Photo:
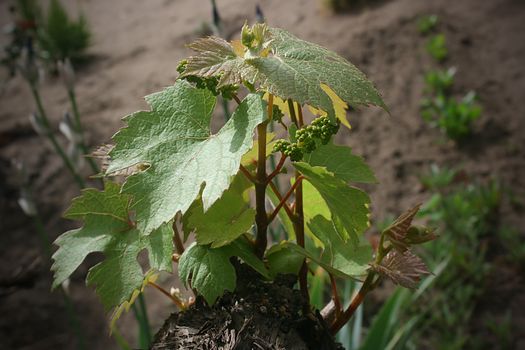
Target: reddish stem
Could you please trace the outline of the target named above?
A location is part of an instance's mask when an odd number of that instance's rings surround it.
[[[253,183],[255,184],[256,183],[256,179],[253,176],[248,169],[246,169],[241,163],[240,168],[241,172]]]
[[[332,293],[332,299],[334,303],[336,310],[336,314],[338,318],[341,312],[342,312],[342,308],[339,296],[338,294],[337,285],[335,278],[331,273],[328,273],[330,278]]]
[[[287,192],[280,200],[280,201],[273,212],[268,219],[268,223],[269,222],[273,221],[277,215],[279,211],[286,203],[286,202],[290,196],[294,193],[295,189],[299,186],[304,177],[301,176],[297,178],[295,182]]]
[[[172,300],[177,306],[178,308],[182,310],[186,308],[185,304],[180,299],[175,296],[171,294],[167,291],[155,283],[150,281],[150,282],[147,283],[149,284],[166,296]]]
[[[274,171],[268,176],[267,181],[269,184],[275,176],[279,173],[284,165],[285,162],[287,157],[284,153],[281,153],[281,157]]]
[[[279,201],[281,202],[283,198],[277,187],[273,182],[269,182],[269,185],[272,190],[275,194]],[[292,210],[285,200],[283,206],[286,212],[290,219],[290,220],[294,220],[294,215]]]
[[[178,230],[178,229],[175,221],[172,226],[173,228],[174,234],[174,238],[173,238],[177,253],[179,254],[179,256],[183,254],[185,249]]]
[[[331,334],[336,334],[350,319],[353,315],[356,310],[363,301],[367,293],[373,289],[373,280],[376,273],[370,272],[367,277],[357,294],[353,298],[350,305],[344,312],[337,316],[335,321],[330,328]]]

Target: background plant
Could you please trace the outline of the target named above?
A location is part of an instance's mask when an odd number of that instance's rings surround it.
[[[367,294],[385,277],[405,287],[415,288],[421,276],[429,273],[421,259],[412,252],[411,247],[435,238],[432,231],[410,225],[420,206],[410,209],[383,231],[376,252],[362,236],[369,225],[369,195],[348,183],[372,183],[376,181],[370,168],[350,148],[333,144],[331,140],[341,124],[349,126],[345,110],[348,105],[385,105],[372,84],[348,61],[321,47],[301,40],[283,30],[257,24],[252,27],[244,26],[240,41],[229,42],[216,37],[200,39],[189,46],[197,52],[179,67],[182,73],[174,85],[146,98],[151,110],[133,113],[126,118],[127,125],[113,137],[115,144],[108,154],[106,176],[128,175],[123,185],[107,179],[103,192],[88,188],[72,204],[65,217],[83,221],[81,228],[64,233],[55,243],[60,247],[54,255],[55,287],[67,278],[91,252],[103,252],[106,259],[89,270],[87,284],[94,285],[106,309],[114,309],[114,320],[129,306],[148,284],[168,295],[182,310],[191,302],[164,290],[154,282],[159,271],[172,271],[172,259],[177,261],[180,279],[211,305],[226,291],[233,291],[236,286],[236,271],[229,258],[236,257],[257,271],[263,279],[271,280],[280,273],[295,273],[305,300],[309,300],[307,277],[308,266],[324,268],[331,280],[357,279],[363,283],[347,308],[342,306],[336,282],[331,285],[332,301],[321,311],[334,334],[350,319]],[[218,93],[238,104],[231,117],[216,134],[211,135],[209,126]],[[269,228],[275,220],[280,220],[287,233],[283,242],[269,242]],[[274,143],[267,130],[272,123],[288,135]],[[144,272],[137,260],[137,253],[148,250],[149,270]],[[283,193],[276,186],[279,178],[290,180],[287,174],[293,174],[288,190]],[[280,157],[272,172],[267,171],[267,159],[273,151]],[[196,241],[187,247],[183,244],[192,233]],[[309,107],[314,117],[303,116],[303,107]],[[243,100],[239,96],[241,86],[248,90]],[[272,210],[267,212],[268,201],[274,204]],[[254,225],[255,236],[249,233]],[[253,132],[258,136],[254,145]],[[303,313],[312,312],[308,306]],[[311,248],[315,241],[319,248]]]
[[[425,96],[421,102],[421,111],[423,119],[432,125],[441,129],[449,139],[460,141],[471,135],[473,124],[481,115],[481,108],[477,103],[477,96],[475,92],[471,91],[464,95],[459,101],[452,96],[452,91],[454,84],[454,78],[456,74],[456,68],[452,67],[446,70],[430,70],[425,75]],[[445,34],[436,34],[427,41],[426,46],[426,50],[433,58],[439,62],[444,61],[448,54],[448,51],[445,44]],[[434,15],[422,17],[418,22],[418,29],[423,35],[427,35],[435,30],[438,23],[438,17]]]

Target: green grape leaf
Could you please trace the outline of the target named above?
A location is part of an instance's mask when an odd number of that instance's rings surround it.
[[[301,40],[284,30],[276,28],[264,28],[264,34],[260,39],[263,50],[257,54],[246,48],[239,48],[238,44],[233,45],[221,39],[214,38],[201,39],[189,46],[198,53],[189,58],[187,67],[182,76],[193,75],[204,77],[218,76],[221,80],[221,85],[239,83],[245,80],[253,84],[259,83],[263,89],[285,100],[289,98],[336,115],[332,99],[327,91],[331,90],[343,101],[354,107],[360,105],[376,105],[387,109],[379,94],[373,85],[362,72],[344,58],[318,45]]]
[[[264,278],[270,279],[270,275],[268,270],[265,266],[263,262],[254,254],[254,248],[245,238],[241,237],[229,245],[222,248],[231,256],[237,256],[256,271],[260,273]]]
[[[303,184],[303,201],[305,204],[303,209],[305,228],[305,232],[308,236],[312,238],[315,245],[319,247],[323,245],[322,241],[312,232],[308,224],[311,220],[320,215],[328,219],[332,218],[330,210],[325,201],[317,189],[309,182],[305,181]]]
[[[259,80],[262,86],[271,93],[285,99],[290,98],[302,104],[307,104],[327,111],[332,110],[332,101],[328,95],[322,88],[322,84],[326,85],[336,93],[340,98],[351,106],[368,105],[376,105],[387,109],[379,94],[372,84],[362,72],[344,58],[318,45],[299,39],[287,31],[276,28],[270,28],[270,47],[272,54],[265,57],[258,57],[247,59],[247,62],[257,70]]]
[[[365,274],[372,259],[372,251],[371,246],[362,239],[357,247],[349,242],[344,242],[338,234],[332,222],[328,220],[324,217],[319,215],[307,224],[310,229],[324,244],[324,249],[322,257],[324,262],[341,272],[349,276],[360,276]]]
[[[231,187],[205,212],[200,198],[193,203],[185,214],[183,219],[185,234],[187,235],[189,231],[194,230],[198,244],[203,245],[210,244],[213,249],[230,243],[249,230],[253,224],[255,216],[255,210],[250,208],[248,199],[243,196],[244,192],[251,184],[244,181],[243,175],[237,175]],[[235,183],[240,183],[240,185],[235,185]],[[245,189],[242,185],[246,185]]]
[[[222,295],[226,290],[233,291],[236,285],[236,277],[235,270],[230,261],[231,256],[238,257],[267,279],[270,279],[270,275],[263,263],[254,253],[254,249],[250,245],[245,238],[241,237],[227,245],[216,248],[211,248],[210,245],[199,245],[194,243],[186,249],[180,258],[178,267],[179,275],[185,286],[190,285],[200,293],[210,305],[214,303],[218,297]]]
[[[119,186],[107,181],[103,192],[92,189],[84,190],[82,196],[74,200],[72,206],[66,213],[66,217],[83,220],[85,224],[81,228],[69,231],[60,236],[54,243],[60,247],[53,256],[54,288],[58,286],[70,276],[90,253],[97,252],[104,252],[105,259],[90,269],[87,278],[88,284],[95,286],[105,308],[109,309],[130,300],[135,290],[141,289],[144,278],[152,271],[171,271],[172,266],[171,257],[173,250],[173,231],[170,223],[163,225],[147,236],[135,228],[129,217],[129,196],[121,194]],[[144,274],[141,266],[137,260],[137,256],[144,248],[148,251],[149,262],[151,270]]]
[[[215,76],[219,77],[218,88],[227,85],[240,84],[244,80],[252,82],[257,73],[251,66],[246,64],[245,60],[240,56],[241,52],[236,52],[235,48],[232,44],[221,38],[215,37],[208,37],[199,39],[187,46],[197,52],[198,54],[189,58],[186,68],[181,77],[191,76],[192,75],[202,77],[211,77]]]
[[[303,159],[304,161],[312,166],[320,166],[325,167],[337,177],[347,182],[370,183],[377,183],[377,180],[369,166],[364,162],[363,158],[352,154],[351,148],[344,146],[335,145],[331,143],[330,144],[318,146],[313,152],[305,155]]]
[[[265,103],[258,94],[249,94],[237,108],[228,122],[215,134],[210,133],[210,121],[216,98],[209,91],[195,88],[185,81],[178,81],[175,85],[155,94],[147,96],[146,99],[152,110],[137,112],[126,118],[128,126],[120,130],[114,137],[116,145],[110,154],[112,161],[107,171],[107,174],[141,164],[146,165],[147,169],[129,177],[123,187],[122,192],[133,195],[132,208],[136,211],[138,228],[147,234],[172,218],[180,211],[183,215],[202,190],[203,210],[207,211],[229,186],[231,179],[238,171],[241,157],[251,148],[254,128],[266,118]]]
[[[293,274],[297,275],[303,263],[305,256],[292,249],[289,249],[286,244],[283,242],[273,246],[266,252],[266,256],[268,263],[270,274],[274,278],[279,274]]]
[[[352,275],[348,275],[337,269],[298,245],[289,241],[284,241],[271,247],[268,251],[266,256],[267,256],[270,272],[273,276],[278,273],[292,273],[297,274],[303,260],[306,258],[320,266],[328,272],[335,276],[346,279],[355,277]]]
[[[306,163],[302,162],[295,162],[293,166],[313,185],[323,198],[331,213],[331,220],[333,221],[338,233],[345,242],[350,238],[356,246],[359,242],[359,237],[369,226],[369,211],[368,206],[370,199],[366,193],[356,188],[349,186],[342,180],[337,178],[325,168],[317,166],[313,167]]]
[[[234,291],[236,284],[236,275],[234,267],[229,261],[230,255],[224,247],[214,249],[209,246],[199,245],[194,243],[184,251],[180,258],[178,267],[179,275],[186,287],[189,284],[201,294],[207,302],[211,305],[215,302],[217,298],[223,294],[225,290]]]

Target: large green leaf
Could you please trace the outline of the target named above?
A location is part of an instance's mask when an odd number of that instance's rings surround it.
[[[293,274],[297,275],[304,261],[305,257],[304,255],[299,253],[295,250],[288,247],[287,244],[290,242],[282,242],[282,243],[273,245],[266,253],[270,274],[274,278],[279,274]]]
[[[146,170],[129,177],[124,185],[122,191],[133,195],[134,200],[132,206],[136,213],[138,227],[147,234],[173,218],[179,211],[184,213],[199,194],[203,186],[201,198],[205,212],[216,201],[229,186],[232,178],[238,171],[242,155],[251,148],[254,128],[266,118],[265,103],[258,94],[249,94],[238,107],[231,118],[216,135],[210,133],[210,119],[215,103],[215,98],[209,91],[195,88],[185,81],[178,81],[175,85],[145,98],[153,110],[134,113],[126,119],[128,126],[120,130],[114,137],[116,145],[110,154],[112,161],[106,173],[110,173],[141,164],[147,166]]]
[[[326,86],[345,102],[352,106],[365,105],[376,105],[387,109],[378,92],[364,74],[344,58],[318,45],[299,39],[285,30],[274,28],[265,28],[260,31],[259,46],[266,48],[257,54],[245,47],[235,46],[221,39],[213,38],[201,39],[189,46],[198,53],[190,58],[183,76],[194,75],[204,77],[219,76],[222,84],[234,84],[246,80],[253,84],[260,83],[263,89],[284,99],[290,98],[302,104],[306,104],[329,112],[334,112],[333,102],[326,90]]]
[[[337,177],[347,182],[372,183],[377,183],[377,180],[368,165],[364,162],[363,158],[352,154],[351,148],[344,146],[335,145],[331,143],[330,144],[318,146],[313,152],[305,155],[303,160],[313,166],[320,166],[325,167]]]
[[[249,207],[249,202],[244,195],[244,191],[252,184],[242,180],[246,180],[243,175],[237,175],[231,187],[205,212],[200,198],[191,205],[184,217],[184,229],[186,236],[191,230],[195,231],[197,242],[202,245],[209,244],[214,248],[228,244],[250,229],[253,224],[255,216],[255,210]]]
[[[335,276],[342,278],[354,278],[357,276],[349,275],[333,267],[332,266],[305,249],[294,243],[289,241],[283,241],[282,243],[276,244],[269,249],[266,254],[268,261],[271,276],[274,276],[279,273],[292,273],[297,274],[300,267],[305,258],[320,266],[328,272]]]
[[[351,106],[368,105],[376,105],[387,109],[378,92],[364,74],[348,61],[335,53],[315,44],[300,39],[285,30],[270,27],[270,46],[272,54],[265,57],[256,57],[247,60],[249,65],[253,66],[257,71],[259,80],[264,88],[273,94],[285,99],[290,98],[302,104],[306,104],[328,111],[332,109],[332,101],[322,87],[323,83],[334,91],[340,98]]]
[[[359,276],[364,275],[369,267],[369,264],[372,260],[372,250],[370,245],[362,239],[357,247],[349,242],[344,242],[338,234],[332,222],[321,216],[317,216],[307,224],[310,229],[324,244],[324,249],[322,257],[323,261],[339,271],[349,276]]]
[[[171,256],[173,252],[173,231],[170,223],[163,225],[148,236],[142,235],[134,226],[129,216],[129,197],[119,193],[120,189],[118,185],[107,182],[104,191],[89,189],[83,191],[83,195],[75,200],[65,216],[71,218],[83,220],[84,224],[82,228],[69,231],[60,236],[54,243],[60,247],[53,256],[54,262],[52,269],[54,273],[53,287],[58,286],[72,274],[89,254],[95,252],[104,252],[104,260],[90,269],[87,279],[88,284],[96,285],[96,289],[106,309],[117,306],[130,299],[134,291],[141,288],[143,280],[146,276],[137,260],[138,253],[145,248],[148,252],[149,263],[152,270],[157,271],[163,270],[170,271],[172,267]]]
[[[340,237],[345,241],[350,238],[355,245],[359,244],[359,236],[369,227],[369,211],[368,206],[370,199],[366,193],[356,188],[349,186],[342,180],[336,177],[325,168],[317,166],[313,167],[306,163],[302,162],[294,162],[294,166],[318,191],[326,203],[331,213],[331,218]]]
[[[253,248],[248,243],[245,238],[242,237],[228,245],[217,248],[211,248],[210,245],[199,245],[195,243],[188,247],[182,255],[179,261],[179,275],[182,281],[187,285],[189,284],[201,294],[210,305],[214,303],[218,297],[222,295],[225,291],[234,291],[236,284],[236,277],[235,270],[230,261],[231,256],[236,256],[249,265],[266,278],[270,278],[269,272],[264,265],[261,260],[257,258],[253,252]]]
[[[225,290],[232,291],[235,289],[236,281],[235,269],[229,260],[230,256],[224,247],[214,249],[209,246],[199,245],[195,243],[186,249],[180,258],[178,268],[180,279],[187,285],[191,282],[191,287],[197,290],[211,306],[217,298],[223,294]]]

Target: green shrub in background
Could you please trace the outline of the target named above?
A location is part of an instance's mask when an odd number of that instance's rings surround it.
[[[429,39],[427,42],[426,47],[427,52],[437,61],[440,62],[444,61],[448,55],[448,50],[446,46],[446,39],[444,34],[437,34]]]
[[[456,67],[452,67],[446,70],[433,70],[426,73],[425,78],[426,92],[430,94],[449,94],[452,87],[454,83],[454,77],[456,73]]]
[[[459,141],[472,133],[472,123],[479,118],[481,114],[481,108],[476,102],[477,96],[472,90],[459,101],[447,96],[443,92],[434,97],[426,98],[422,101],[422,116],[425,121],[429,122],[433,125],[439,127],[450,139]]]
[[[471,341],[469,325],[476,304],[484,290],[484,286],[490,267],[487,257],[488,239],[497,234],[499,209],[502,195],[501,186],[494,180],[486,184],[453,182],[462,176],[454,170],[442,170],[434,167],[430,175],[422,179],[423,184],[436,192],[421,210],[421,217],[427,219],[430,226],[439,226],[440,238],[426,245],[422,253],[426,262],[435,271],[437,266],[446,260],[447,266],[441,272],[436,274],[433,289],[422,296],[423,301],[414,305],[411,314],[423,316],[417,328],[420,335],[425,335],[419,340],[432,348],[453,349],[461,349],[468,346]]]
[[[428,34],[433,31],[436,27],[438,23],[439,20],[437,15],[428,15],[428,16],[421,17],[417,24],[419,32],[424,35]]]
[[[44,57],[51,61],[63,60],[69,58],[73,61],[78,60],[82,56],[89,45],[91,36],[85,17],[81,14],[76,21],[71,19],[68,15],[62,4],[57,0],[52,0],[49,7],[46,18],[39,27],[37,33],[38,43]]]

